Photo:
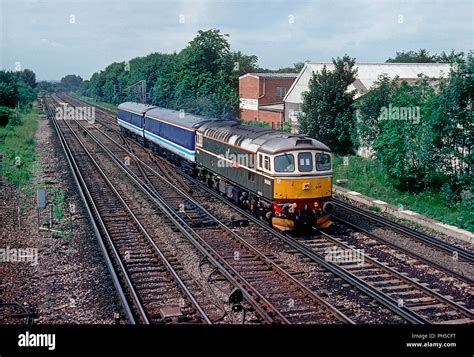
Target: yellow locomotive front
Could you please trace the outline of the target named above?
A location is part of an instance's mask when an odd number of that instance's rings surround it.
[[[272,219],[272,224],[281,230],[293,230],[297,226],[317,226],[321,228],[326,228],[332,223],[329,219],[329,214],[333,207],[330,201],[332,197],[332,165],[331,154],[327,152],[301,150],[303,151],[288,152],[274,157],[275,175],[273,189],[273,203],[274,215]]]
[[[292,230],[300,228],[316,226],[326,229],[332,222],[328,219],[332,208],[331,200],[332,196],[332,156],[328,147],[314,139],[303,136],[289,136],[289,137],[266,141],[261,148],[263,165],[262,171],[272,176],[272,208],[267,217],[275,227],[281,230]]]

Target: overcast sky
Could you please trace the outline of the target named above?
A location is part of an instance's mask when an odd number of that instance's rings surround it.
[[[348,54],[361,62],[380,62],[394,56],[397,51],[425,48],[432,53],[455,50],[466,52],[473,48],[474,18],[474,0],[424,1],[376,0],[313,0],[250,1],[186,0],[178,1],[86,0],[70,1],[48,0],[0,0],[0,64],[3,69],[13,69],[18,61],[22,68],[29,68],[36,72],[38,79],[59,79],[67,74],[79,74],[85,79],[114,61],[122,61],[154,52],[178,52],[201,30],[216,28],[230,35],[231,50],[258,55],[260,66],[270,68],[286,67],[302,60],[329,61],[333,57]]]

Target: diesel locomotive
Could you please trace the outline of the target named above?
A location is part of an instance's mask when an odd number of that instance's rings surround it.
[[[244,125],[236,121],[212,119],[177,111],[131,102],[126,102],[119,105],[117,115],[117,122],[125,136],[132,137],[157,154],[165,157],[241,206],[264,218],[275,227],[283,231],[315,226],[325,228],[331,225],[329,214],[333,208],[331,201],[332,193],[332,155],[330,149],[322,143],[305,135],[287,133],[266,128]]]

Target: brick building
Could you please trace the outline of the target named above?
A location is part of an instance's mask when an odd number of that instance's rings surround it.
[[[283,99],[296,78],[298,74],[294,73],[249,73],[239,77],[240,117],[243,120],[255,120],[269,123],[271,128],[279,128],[284,119],[284,108]]]

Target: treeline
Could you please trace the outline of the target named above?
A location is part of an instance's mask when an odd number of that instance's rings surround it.
[[[48,92],[54,92],[73,91],[78,90],[82,84],[83,80],[79,75],[69,74],[64,77],[58,82],[42,81],[38,82],[38,89]]]
[[[309,83],[309,91],[304,94],[303,115],[300,119],[301,130],[329,145],[338,154],[349,155],[362,148],[368,149],[381,164],[386,173],[393,179],[396,186],[406,190],[439,189],[447,202],[453,204],[461,201],[472,208],[473,174],[472,176],[474,125],[473,117],[474,69],[473,53],[467,55],[452,52],[448,57],[444,54],[429,57],[439,60],[441,57],[452,64],[449,77],[435,82],[429,78],[422,78],[414,83],[408,83],[398,78],[389,79],[382,75],[368,93],[354,101],[355,91],[348,91],[349,85],[353,83],[357,75],[354,59],[347,56],[333,60],[335,71],[323,70],[314,74]],[[391,62],[407,60],[407,53],[399,53]],[[420,53],[408,52],[410,59],[414,55],[419,57]],[[427,52],[421,50],[422,58],[426,58]]]
[[[8,124],[14,125],[18,124],[20,119],[18,115],[13,115],[14,111],[13,109],[17,108],[21,110],[30,106],[37,96],[37,91],[36,76],[34,72],[28,69],[21,71],[0,71],[0,126],[4,126]]]
[[[449,54],[444,51],[439,54],[431,54],[425,49],[421,49],[417,51],[407,51],[397,52],[395,57],[387,59],[386,63],[453,63],[459,61],[463,61],[464,53],[460,52],[451,51]]]
[[[83,81],[79,93],[97,100],[116,104],[126,101],[142,101],[163,107],[175,109],[182,109],[191,113],[220,118],[236,118],[239,110],[238,85],[238,76],[250,72],[267,72],[271,70],[257,67],[258,58],[254,55],[246,55],[239,51],[234,52],[230,50],[227,34],[223,34],[218,30],[213,29],[206,31],[199,31],[196,37],[181,52],[172,54],[154,53],[144,57],[138,57],[126,62],[118,62],[110,65],[102,71],[93,74],[90,80]],[[276,71],[283,72],[289,71],[296,72],[302,68],[303,63],[297,63],[293,68],[282,68]],[[145,87],[142,81],[146,83]]]

